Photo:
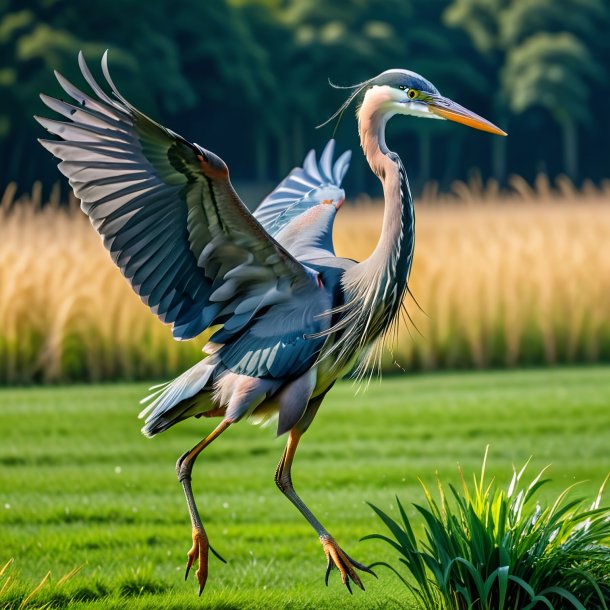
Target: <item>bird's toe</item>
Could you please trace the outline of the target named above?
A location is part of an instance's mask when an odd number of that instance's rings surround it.
[[[351,582],[363,590],[364,586],[356,570],[360,570],[375,575],[369,568],[351,558],[341,549],[333,538],[327,537],[321,539],[324,551],[327,559],[327,563],[325,575],[325,582],[327,586],[332,567],[336,567],[339,570],[341,579],[343,583],[351,594],[352,593]]]
[[[195,563],[197,563],[196,576],[199,586],[199,595],[201,595],[206,583],[208,575],[208,556],[209,544],[205,533],[197,529],[193,529],[193,543],[191,548],[187,554],[187,564],[185,574],[185,580],[187,579],[191,569]]]

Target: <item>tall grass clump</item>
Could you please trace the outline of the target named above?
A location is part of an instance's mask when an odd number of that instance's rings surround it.
[[[578,191],[565,179],[552,186],[542,177],[531,187],[515,177],[510,190],[501,192],[494,182],[483,184],[478,180],[455,184],[451,194],[439,194],[431,184],[417,200],[417,239],[410,287],[425,315],[408,296],[406,305],[412,319],[401,326],[382,365],[389,371],[404,369],[476,368],[610,361],[610,249],[604,246],[610,242],[610,184],[595,188],[588,184]],[[43,203],[39,183],[28,197],[15,198],[15,185],[8,185],[0,202],[0,383],[15,383],[168,377],[199,360],[205,337],[189,342],[174,342],[170,331],[144,306],[118,272],[77,202],[61,206],[57,190]],[[371,252],[378,238],[383,210],[381,203],[361,200],[346,204],[339,215],[334,237],[339,255],[361,260]]]
[[[400,517],[397,521],[377,507],[371,506],[389,531],[389,535],[375,534],[365,537],[385,541],[397,552],[406,576],[384,561],[376,564],[389,568],[400,578],[422,609],[459,610],[608,610],[610,603],[610,507],[600,507],[603,486],[592,505],[587,506],[583,500],[569,499],[569,488],[560,494],[552,505],[544,505],[539,499],[539,490],[549,481],[542,478],[544,469],[528,484],[522,483],[525,467],[515,472],[506,492],[485,480],[486,453],[480,477],[469,487],[462,475],[461,491],[449,484],[449,498],[439,480],[438,485],[439,500],[423,485],[427,506],[414,506],[424,521],[425,541],[418,541],[414,532],[414,524],[398,499]]]

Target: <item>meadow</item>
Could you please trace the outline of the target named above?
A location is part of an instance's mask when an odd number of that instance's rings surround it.
[[[194,486],[213,546],[230,562],[225,566],[211,559],[210,578],[202,599],[197,598],[195,581],[183,582],[185,554],[190,544],[190,524],[180,487],[175,478],[174,459],[195,442],[213,422],[187,421],[152,441],[139,433],[138,400],[146,391],[144,383],[0,389],[0,536],[0,568],[10,562],[0,579],[0,609],[65,607],[76,609],[137,608],[414,608],[406,591],[393,575],[380,569],[378,580],[365,575],[366,593],[357,589],[351,597],[333,571],[328,589],[324,585],[324,557],[314,532],[274,486],[273,473],[285,439],[276,439],[272,428],[257,429],[245,423],[236,426],[203,454],[194,471]],[[457,462],[468,477],[480,468],[486,444],[491,444],[487,470],[503,486],[511,479],[513,464],[520,467],[532,454],[531,475],[550,462],[548,499],[569,485],[583,480],[572,495],[593,498],[610,468],[607,449],[610,426],[610,367],[587,367],[532,371],[437,373],[389,379],[356,395],[352,383],[342,382],[333,390],[300,447],[294,467],[294,483],[308,504],[352,556],[366,564],[381,559],[397,564],[395,552],[377,542],[358,542],[363,535],[384,530],[365,500],[395,515],[397,493],[416,521],[412,502],[424,502],[417,478],[434,487],[435,473],[444,481],[458,481]],[[44,584],[24,603],[49,572]]]
[[[420,308],[410,296],[405,303],[412,321],[404,320],[382,363],[385,371],[509,367],[610,361],[610,250],[605,246],[610,240],[610,183],[595,187],[587,183],[578,191],[565,177],[552,184],[542,175],[532,187],[514,176],[508,190],[501,191],[495,182],[454,183],[451,193],[441,194],[430,184],[416,201],[417,240],[410,286]],[[114,266],[76,202],[61,207],[57,190],[46,203],[41,201],[41,186],[35,185],[30,196],[15,199],[15,185],[7,186],[0,208],[0,383],[56,382],[77,380],[144,379],[174,375],[200,358],[205,338],[178,344],[134,294]],[[344,204],[334,229],[338,255],[363,260],[376,244],[383,209],[380,203],[362,199]]]

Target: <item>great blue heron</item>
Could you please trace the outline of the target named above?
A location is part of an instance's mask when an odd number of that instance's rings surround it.
[[[192,524],[192,546],[189,551],[185,578],[196,561],[200,595],[207,581],[209,542],[190,487],[193,464],[200,452],[233,424],[246,418],[260,423],[278,414],[277,435],[288,433],[288,440],[275,474],[275,483],[317,532],[327,560],[326,581],[334,565],[351,593],[350,580],[363,589],[357,570],[371,571],[348,556],[295,492],[290,471],[297,446],[333,383],[366,357],[394,323],[407,287],[414,249],[414,209],[406,173],[399,156],[388,149],[385,140],[386,122],[395,115],[448,119],[499,135],[507,135],[493,124],[440,95],[430,81],[408,70],[391,69],[354,87],[339,114],[363,91],[364,99],[357,112],[360,141],[366,159],[383,186],[385,209],[380,239],[372,254],[361,263],[335,256],[332,240],[332,223],[346,195],[340,187],[351,156],[346,151],[333,163],[334,141],[328,143],[318,163],[312,150],[301,168],[295,168],[251,215],[232,187],[227,166],[217,155],[161,126],[130,104],[118,91],[109,76],[106,53],[102,59],[102,70],[112,93],[106,93],[93,78],[81,52],[78,65],[95,95],[85,94],[56,72],[60,86],[77,103],[68,103],[41,94],[42,102],[69,121],[36,118],[48,131],[64,140],[39,140],[60,161],[59,166],[112,257],[137,294],[164,323],[171,325],[174,338],[186,341],[219,324],[204,350],[208,356],[174,380],[155,389],[139,417],[146,417],[143,433],[150,437],[191,416],[222,417],[215,429],[177,461],[176,470],[185,493]]]

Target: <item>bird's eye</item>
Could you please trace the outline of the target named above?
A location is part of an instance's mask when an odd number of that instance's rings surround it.
[[[408,97],[411,99],[415,99],[417,96],[417,92],[413,89],[409,89],[407,93]]]

